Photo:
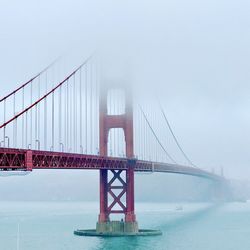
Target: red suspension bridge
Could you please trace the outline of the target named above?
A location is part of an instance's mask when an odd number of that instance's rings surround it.
[[[134,172],[162,172],[182,174],[196,176],[210,179],[220,183],[224,178],[196,167],[185,153],[174,134],[162,107],[156,109],[146,104],[136,103],[132,96],[132,89],[118,84],[102,84],[100,78],[100,68],[95,58],[91,57],[63,79],[55,80],[52,73],[55,62],[43,70],[24,84],[8,94],[0,100],[0,119],[1,123],[0,128],[0,171],[31,171],[35,169],[95,169],[100,171],[100,212],[97,227],[97,233],[117,232],[117,228],[110,221],[110,214],[124,214],[124,221],[119,232],[134,234],[139,232],[135,214],[134,201]],[[187,164],[179,164],[167,150],[165,146],[165,132],[168,128],[177,147]],[[161,116],[166,127],[159,126],[159,116]]]

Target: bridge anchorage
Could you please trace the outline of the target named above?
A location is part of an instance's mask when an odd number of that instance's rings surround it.
[[[134,173],[137,160],[134,156],[133,125],[132,93],[128,88],[123,88],[125,95],[125,112],[122,114],[108,114],[107,102],[108,92],[113,86],[106,87],[105,86],[100,90],[99,111],[99,134],[100,156],[107,157],[108,155],[108,136],[111,129],[118,128],[123,129],[125,140],[125,150],[127,161],[125,165],[127,169],[109,169],[109,166],[100,170],[100,212],[95,230],[76,230],[74,233],[81,236],[139,236],[162,235],[161,231],[157,230],[145,230],[139,229],[135,214],[134,201]],[[120,221],[110,221],[110,214],[123,214],[125,218]],[[113,201],[109,202],[108,196],[112,197]],[[116,194],[115,190],[119,191]],[[125,196],[124,200],[121,199]]]

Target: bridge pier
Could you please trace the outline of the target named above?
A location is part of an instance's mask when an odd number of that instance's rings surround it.
[[[130,159],[127,163],[127,170],[100,170],[100,212],[96,228],[96,231],[100,233],[113,233],[117,232],[132,233],[139,233],[138,224],[136,220],[136,216],[134,210],[134,168],[136,161],[135,159]],[[110,221],[110,214],[124,214],[125,218],[120,221]],[[113,174],[112,178],[108,182],[108,173]],[[125,204],[122,200],[122,197],[126,194],[126,199]],[[120,176],[125,171],[125,180]],[[108,196],[112,197],[113,201],[109,203]],[[114,190],[119,190],[118,194],[114,194]],[[115,206],[119,207],[119,209],[114,209]],[[120,184],[114,185],[115,182]]]
[[[120,169],[109,169],[109,165],[106,169],[100,171],[100,212],[98,217],[98,221],[96,225],[96,230],[79,230],[74,233],[78,235],[95,236],[121,236],[154,235],[158,235],[162,232],[155,230],[139,230],[136,218],[134,204],[134,169],[136,162],[134,155],[133,128],[133,119],[132,96],[128,89],[125,90],[125,114],[113,115],[108,114],[107,109],[107,102],[108,88],[103,88],[100,93],[99,112],[99,138],[100,156],[108,156],[108,135],[111,128],[122,128],[124,132],[126,152],[127,164]],[[125,217],[120,221],[110,221],[110,214],[121,214]]]

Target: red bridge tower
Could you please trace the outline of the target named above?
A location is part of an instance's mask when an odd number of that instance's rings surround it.
[[[124,114],[114,115],[108,115],[107,99],[109,88],[107,87],[100,91],[99,127],[100,133],[100,156],[107,156],[108,142],[108,137],[110,129],[115,128],[122,128],[124,132],[126,149],[127,165],[127,169],[108,170],[108,165],[106,170],[100,170],[100,212],[97,224],[97,232],[138,232],[138,227],[134,210],[134,168],[136,161],[134,157],[133,132],[133,119],[132,96],[131,92],[127,89],[124,89],[125,95],[125,110]],[[120,214],[125,214],[125,221],[117,222],[119,221],[110,221],[110,214]],[[113,200],[110,204],[108,198],[109,194]],[[115,194],[113,190],[119,190],[119,195]],[[125,203],[121,198],[126,196]],[[119,182],[119,185],[113,184]],[[119,209],[115,209],[115,207],[119,207]],[[123,174],[124,178],[121,174]]]

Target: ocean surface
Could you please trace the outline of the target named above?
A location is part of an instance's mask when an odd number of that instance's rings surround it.
[[[146,249],[151,250],[234,250],[250,250],[250,202],[244,203],[232,203],[216,205],[207,203],[136,203],[137,218],[141,228],[158,229],[162,230],[163,236],[146,237],[122,238],[105,238],[81,237],[73,235],[74,229],[81,229],[94,228],[97,219],[98,209],[98,203],[72,202],[0,202],[0,250],[73,250],[99,250],[103,249],[108,250],[116,249],[121,250],[125,249],[138,250]]]

